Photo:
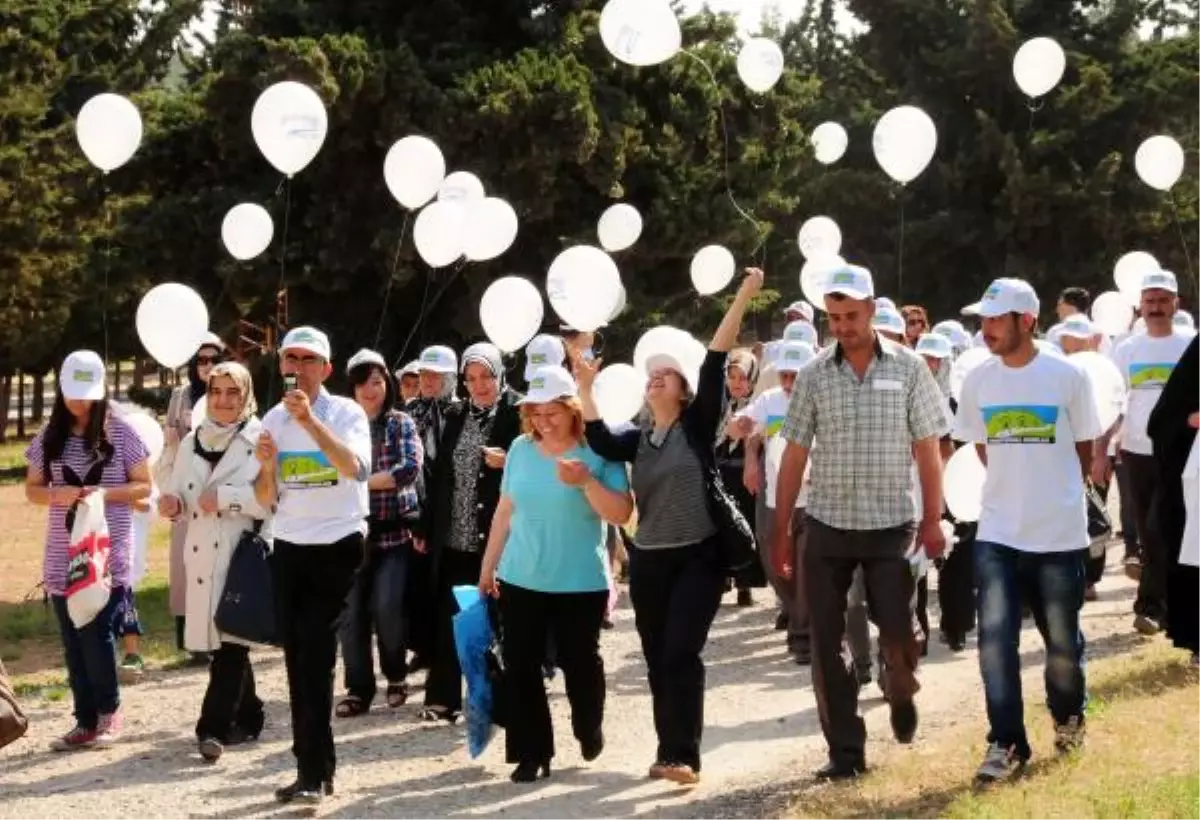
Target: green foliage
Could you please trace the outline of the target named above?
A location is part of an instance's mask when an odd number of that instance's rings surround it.
[[[647,226],[637,246],[618,255],[630,307],[607,333],[610,352],[625,353],[642,328],[661,321],[705,332],[713,328],[721,300],[697,297],[689,286],[689,258],[703,244],[723,242],[745,263],[765,264],[773,293],[755,325],[765,334],[782,301],[799,297],[796,229],[809,216],[828,213],[843,227],[845,256],[874,270],[880,290],[897,295],[903,235],[903,302],[919,301],[941,316],[976,298],[989,278],[1009,273],[1030,279],[1048,301],[1066,283],[1108,290],[1116,257],[1142,247],[1182,275],[1188,269],[1169,201],[1136,178],[1131,158],[1144,137],[1167,132],[1189,147],[1197,144],[1195,7],[1159,0],[1019,4],[1006,0],[850,0],[848,7],[866,26],[860,34],[836,30],[831,0],[813,0],[799,21],[766,23],[785,49],[788,71],[773,92],[754,96],[737,80],[735,21],[705,12],[684,20],[685,52],[662,66],[637,69],[613,61],[596,34],[601,0],[407,0],[270,0],[224,5],[215,38],[198,52],[172,53],[200,0],[162,2],[15,0],[0,18],[0,293],[0,372],[46,370],[74,345],[101,346],[103,309],[108,311],[110,356],[138,353],[132,318],[140,295],[154,282],[179,281],[194,285],[209,303],[214,329],[231,339],[237,319],[269,322],[279,281],[289,286],[291,321],[318,323],[331,332],[338,360],[375,341],[395,359],[421,316],[406,355],[434,340],[457,344],[479,337],[477,298],[499,275],[523,274],[540,284],[552,257],[571,244],[594,241],[595,220],[606,206],[622,198],[640,208]],[[442,147],[451,169],[470,170],[517,209],[522,226],[514,248],[497,261],[430,272],[412,248],[411,221],[385,190],[381,165],[389,145],[408,133],[428,134]],[[287,77],[312,84],[330,108],[330,135],[316,160],[286,187],[256,149],[248,125],[254,100],[268,84]],[[89,95],[103,89],[132,94],[147,123],[139,155],[102,183],[75,146],[72,118]],[[876,167],[870,131],[883,110],[903,102],[925,107],[939,127],[938,156],[923,175],[901,191]],[[1011,78],[1011,56],[1022,39],[1055,36],[1070,55],[1064,82],[1032,113]],[[220,245],[220,222],[229,207],[246,200],[263,203],[276,219],[276,239],[268,253],[246,264],[231,260]],[[815,163],[806,136],[826,118],[843,122],[852,139],[846,157],[829,168]],[[1193,154],[1175,194],[1185,236],[1196,237],[1197,180]]]

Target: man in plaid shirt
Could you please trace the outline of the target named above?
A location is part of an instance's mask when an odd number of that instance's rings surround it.
[[[784,577],[801,570],[809,600],[814,661],[813,682],[821,725],[829,748],[829,763],[816,773],[820,779],[849,779],[864,771],[865,724],[856,712],[859,684],[844,642],[847,596],[855,570],[861,566],[884,657],[892,728],[899,743],[911,743],[917,727],[915,671],[919,655],[910,606],[916,585],[908,558],[915,534],[931,560],[940,555],[946,543],[940,527],[942,496],[939,439],[949,431],[945,402],[928,367],[914,352],[877,334],[871,326],[875,308],[872,274],[863,268],[846,265],[830,273],[824,301],[835,343],[799,372],[781,434],[788,442],[778,476],[773,545],[774,570]],[[791,567],[790,513],[798,495],[810,452],[813,458],[807,513],[807,542],[803,567]],[[915,458],[921,483],[923,507],[919,527],[914,525],[912,466]]]

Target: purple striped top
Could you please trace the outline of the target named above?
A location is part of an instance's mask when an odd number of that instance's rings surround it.
[[[134,430],[118,418],[110,416],[107,432],[108,439],[114,449],[113,457],[104,469],[99,487],[121,486],[128,483],[131,471],[148,458],[148,450]],[[48,513],[43,569],[43,579],[46,590],[53,595],[65,595],[68,564],[69,534],[65,525],[67,506],[51,504]],[[109,566],[114,585],[128,586],[130,580],[132,531],[132,510],[128,503],[105,502],[105,512],[110,540]],[[67,440],[61,459],[50,463],[49,486],[65,485],[62,469],[64,462],[82,477],[91,463],[90,454],[86,453],[83,438],[72,435]],[[32,440],[25,453],[26,461],[40,471],[43,464],[44,429]]]

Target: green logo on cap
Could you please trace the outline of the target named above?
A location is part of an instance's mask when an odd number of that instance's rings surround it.
[[[312,333],[306,330],[302,330],[295,333],[294,338],[295,341],[310,342],[315,342],[316,338]]]
[[[543,354],[536,353],[531,356],[531,363],[536,365],[539,364],[543,364],[547,361],[547,357]]]
[[[848,270],[842,270],[834,274],[832,278],[832,283],[836,285],[855,285],[855,276],[853,272]]]
[[[436,362],[439,357],[436,351],[429,351],[421,356],[422,361],[431,362]]]
[[[789,350],[785,352],[785,359],[797,359],[801,358],[801,353],[796,350]]]
[[[90,371],[86,370],[74,370],[73,372],[72,379],[74,382],[93,383],[95,378],[94,374]]]
[[[998,298],[1000,294],[1000,286],[996,285],[992,285],[986,291],[983,298],[986,300]]]
[[[545,387],[545,377],[537,377],[532,380],[531,385],[531,390],[539,390]]]

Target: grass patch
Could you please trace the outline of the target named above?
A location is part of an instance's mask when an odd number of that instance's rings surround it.
[[[0,470],[7,470],[17,468],[25,469],[26,464],[24,455],[30,441],[10,439],[0,445]]]
[[[898,749],[873,761],[873,772],[855,783],[813,788],[797,796],[785,816],[823,817],[1068,818],[1200,818],[1200,776],[1197,772],[1200,715],[1196,670],[1189,665],[1186,654],[1160,641],[1131,653],[1102,659],[1089,665],[1090,702],[1086,745],[1082,751],[1064,758],[1053,757],[1053,729],[1042,703],[1041,685],[1025,687],[1026,717],[1035,756],[1025,776],[1011,783],[980,791],[973,787],[974,771],[983,755],[986,724],[977,719],[965,726],[942,729],[936,736],[924,735],[911,750]]]

